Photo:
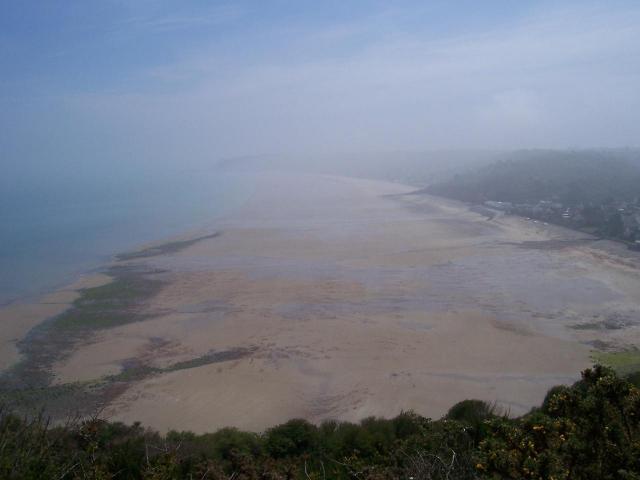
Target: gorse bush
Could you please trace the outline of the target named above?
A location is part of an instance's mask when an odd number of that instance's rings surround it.
[[[619,479],[640,478],[640,390],[628,381],[618,378],[611,370],[597,366],[583,372],[582,380],[571,387],[557,387],[551,390],[541,408],[522,418],[514,421],[499,419],[489,420],[487,435],[478,445],[478,468],[496,478],[601,479]]]
[[[316,426],[304,420],[295,419],[257,434],[226,428],[213,433],[199,435],[191,432],[170,432],[164,436],[141,426],[107,422],[94,418],[51,427],[43,415],[27,418],[18,417],[5,410],[0,412],[0,479],[227,479],[242,480],[265,479],[394,479],[398,478],[429,479],[640,479],[640,390],[630,382],[617,376],[612,370],[598,366],[583,372],[582,380],[570,387],[556,387],[551,390],[540,407],[517,419],[499,415],[491,405],[477,400],[468,400],[455,405],[442,420],[433,421],[408,411],[393,419],[367,418],[357,424],[329,421]]]

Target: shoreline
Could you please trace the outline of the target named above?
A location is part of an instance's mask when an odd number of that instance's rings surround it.
[[[233,214],[234,209],[239,208],[250,197],[255,174],[235,174],[223,173],[223,176],[232,176],[236,182],[239,175],[245,183],[231,191],[232,203],[219,209],[208,218],[190,223],[189,227],[162,237],[135,243],[123,251],[115,251],[103,260],[96,259],[93,266],[87,270],[80,269],[66,279],[42,288],[40,291],[21,294],[9,299],[0,305],[0,324],[3,328],[0,332],[0,374],[21,359],[17,344],[34,328],[60,315],[73,306],[73,302],[80,297],[83,289],[102,285],[111,281],[106,272],[119,261],[119,256],[133,253],[167,244],[180,244],[184,241],[189,242],[196,238],[216,231],[215,223]]]
[[[0,345],[0,376],[3,380],[0,396],[4,403],[20,403],[16,410],[30,412],[46,409],[53,418],[66,418],[70,415],[90,415],[121,394],[132,382],[160,372],[158,369],[145,369],[133,364],[119,372],[109,372],[94,381],[73,380],[69,382],[59,382],[50,375],[53,367],[70,355],[75,347],[96,333],[119,325],[144,321],[135,311],[137,306],[144,303],[146,298],[152,297],[163,284],[151,278],[156,272],[147,270],[134,261],[168,253],[175,253],[200,241],[217,237],[221,232],[202,235],[202,228],[167,239],[145,243],[134,249],[114,255],[111,261],[100,268],[100,273],[84,274],[77,280],[63,288],[54,290],[42,296],[35,302],[16,303],[0,309],[0,320],[3,324],[3,339]],[[112,302],[119,304],[116,310],[111,309],[111,319],[105,318],[104,313]],[[199,362],[173,365],[168,371],[191,367]],[[234,357],[233,352],[205,360],[217,361]],[[8,332],[13,338],[6,338]],[[93,391],[86,395],[86,389]]]
[[[175,427],[201,429],[232,425],[257,430],[298,415],[317,422],[325,418],[354,420],[367,415],[391,416],[400,409],[414,408],[433,417],[453,404],[451,399],[473,396],[510,405],[514,413],[522,412],[556,381],[569,382],[579,373],[578,365],[588,366],[590,349],[579,343],[594,335],[589,329],[573,331],[567,320],[550,311],[549,321],[525,311],[516,315],[506,300],[459,301],[446,283],[470,289],[465,295],[485,297],[509,279],[477,277],[487,284],[480,289],[469,282],[489,266],[511,276],[500,265],[505,247],[512,262],[523,255],[542,260],[553,253],[529,248],[527,241],[551,242],[555,234],[540,232],[500,217],[489,222],[452,200],[427,199],[418,203],[384,195],[405,192],[411,187],[382,182],[327,176],[294,176],[311,199],[288,196],[268,186],[253,203],[218,223],[223,235],[185,236],[147,244],[110,265],[140,264],[163,285],[145,301],[135,305],[141,319],[100,329],[76,344],[68,356],[52,363],[53,380],[50,387],[64,398],[106,399],[107,415],[128,422],[137,420],[160,429]],[[523,342],[548,353],[545,360],[531,356],[517,360],[515,370],[503,362],[516,353],[511,350]],[[202,425],[201,397],[217,402],[220,412]],[[262,399],[262,415],[245,402],[251,398]],[[177,395],[185,414],[171,413]],[[442,285],[425,282],[422,275],[435,276]],[[511,246],[495,243],[502,238],[514,241]],[[352,364],[354,376],[339,369]],[[564,262],[552,268],[574,268]],[[484,384],[502,393],[489,393]],[[487,356],[489,345],[496,352]]]
[[[61,288],[56,288],[35,297],[22,298],[0,307],[0,322],[2,326],[2,336],[0,340],[0,373],[20,361],[21,357],[16,344],[24,339],[33,328],[61,314],[72,306],[73,302],[80,296],[83,289],[102,285],[111,282],[110,278],[103,273],[94,272],[80,275],[75,281]]]
[[[634,243],[620,238],[603,236],[579,228],[566,225],[547,220],[542,220],[531,217],[524,216],[517,213],[507,212],[490,207],[480,203],[474,203],[456,199],[451,197],[430,193],[426,193],[424,188],[420,188],[414,192],[410,192],[409,195],[425,195],[457,202],[467,206],[471,209],[478,208],[478,213],[482,214],[481,209],[492,212],[493,215],[503,215],[512,217],[522,219],[528,222],[539,223],[543,226],[550,227],[566,232],[577,233],[588,236],[588,240],[595,242],[608,242],[620,246],[626,246],[625,251],[631,256],[638,261],[638,266],[640,269],[640,252]]]
[[[9,229],[0,256],[6,274],[0,286],[0,307],[16,303],[37,303],[42,296],[66,288],[82,276],[100,271],[117,254],[150,242],[158,242],[205,228],[210,230],[217,218],[223,218],[244,203],[253,194],[253,173],[224,171],[212,166],[201,171],[183,170],[170,177],[153,175],[147,180],[138,179],[111,186],[110,181],[98,182],[97,187],[110,187],[92,192],[91,188],[82,189],[83,195],[80,204],[76,205],[68,199],[57,204],[55,198],[50,199],[52,210],[46,210],[45,198],[28,197],[3,220]]]

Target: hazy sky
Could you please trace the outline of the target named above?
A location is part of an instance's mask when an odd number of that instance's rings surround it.
[[[640,137],[640,2],[410,1],[242,1],[80,0],[40,1],[3,1],[0,6],[0,161],[21,168],[111,168],[118,165],[195,164],[226,156],[263,153],[353,150],[455,148],[638,146]]]

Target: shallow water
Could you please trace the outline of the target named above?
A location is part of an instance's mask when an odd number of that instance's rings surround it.
[[[243,202],[251,193],[252,176],[212,170],[190,171],[177,174],[100,181],[89,184],[54,181],[37,188],[0,192],[0,305],[21,298],[27,298],[68,283],[80,274],[100,267],[116,253],[132,249],[143,243],[164,238],[203,226]]]

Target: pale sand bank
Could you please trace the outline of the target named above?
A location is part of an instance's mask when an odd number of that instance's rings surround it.
[[[636,269],[598,257],[598,251],[579,243],[556,247],[553,241],[571,239],[572,233],[503,216],[489,220],[458,203],[430,197],[402,196],[412,189],[398,184],[315,175],[271,175],[263,177],[250,203],[215,226],[223,235],[198,242],[179,252],[136,260],[165,271],[166,287],[145,307],[152,318],[100,332],[53,368],[58,383],[95,379],[118,372],[133,360],[139,364],[163,368],[214,352],[243,351],[234,358],[155,375],[132,385],[104,411],[112,418],[128,422],[138,421],[160,429],[188,429],[203,432],[230,425],[257,431],[292,417],[356,420],[369,415],[392,416],[407,408],[437,418],[457,401],[470,397],[496,401],[517,415],[540,402],[551,385],[573,382],[589,363],[590,342],[596,339],[618,347],[638,342],[640,328],[632,322],[623,329],[607,331],[571,328],[579,323],[603,321],[613,315],[632,315],[640,303],[640,280]]]

